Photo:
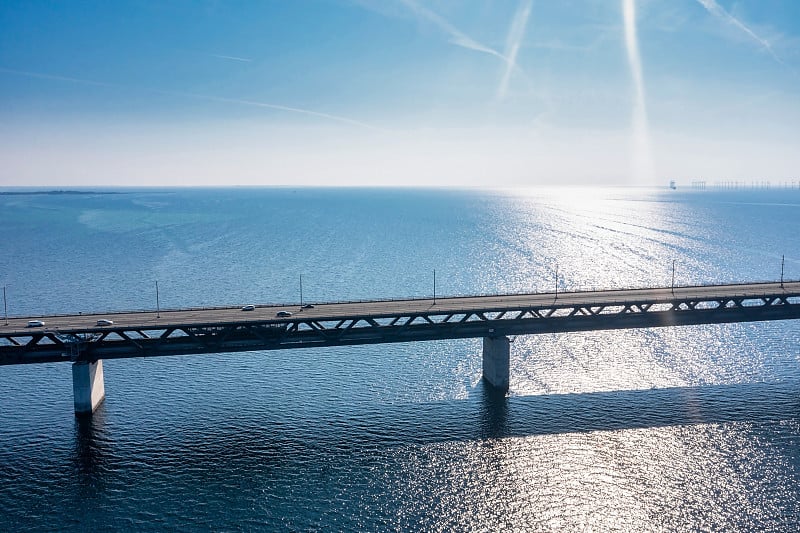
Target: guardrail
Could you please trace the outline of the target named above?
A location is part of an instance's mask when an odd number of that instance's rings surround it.
[[[158,313],[223,310],[240,308],[244,303],[229,305],[178,307],[157,309],[151,308],[145,308],[125,310],[103,310],[73,313],[55,313],[24,315],[17,315],[9,314],[7,319],[29,319],[45,317],[50,317],[54,318],[86,315],[90,316],[101,315],[113,316],[126,314],[149,313]],[[562,296],[599,292],[608,293],[643,290],[676,290],[749,286],[768,284],[779,284],[780,280],[761,281],[713,284],[647,287],[628,287],[604,289],[572,290],[559,291],[557,295]],[[408,302],[432,300],[434,295],[426,296],[404,296],[369,299],[352,299],[323,301],[311,300],[304,300],[303,304],[308,303],[316,305],[344,305],[364,303],[399,302]],[[531,297],[555,295],[555,292],[510,292],[506,293],[487,293],[444,295],[436,295],[436,300],[453,300],[475,298],[490,298],[531,296]],[[300,301],[252,304],[260,308],[300,307]],[[789,284],[800,283],[799,280],[784,280],[783,285]],[[735,294],[732,297],[744,297],[749,295]]]

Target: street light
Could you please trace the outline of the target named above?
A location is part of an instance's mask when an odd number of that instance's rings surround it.
[[[781,288],[784,288],[784,271],[785,259],[785,255],[782,255],[781,275],[781,279],[780,284]]]
[[[4,309],[5,321],[5,325],[8,325],[8,315],[7,311],[6,292],[6,286],[4,285],[3,289]]]
[[[675,263],[676,263],[675,259],[673,259],[672,264],[672,274],[671,291],[674,296],[675,271]]]
[[[558,290],[558,262],[556,262],[555,269],[555,297],[557,300]]]
[[[157,310],[157,318],[160,318],[160,307],[159,294],[158,281],[156,280],[155,284],[156,290]]]
[[[433,269],[433,305],[437,304],[436,303],[436,271],[437,270]]]

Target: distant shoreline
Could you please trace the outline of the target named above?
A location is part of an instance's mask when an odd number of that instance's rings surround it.
[[[113,191],[89,191],[67,190],[51,190],[47,191],[0,191],[0,196],[27,195],[106,195],[127,194],[123,192]]]

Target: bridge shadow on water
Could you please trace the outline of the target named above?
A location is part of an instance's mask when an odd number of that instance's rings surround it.
[[[483,391],[481,438],[522,437],[536,435],[608,431],[737,422],[759,424],[800,418],[800,383],[754,383],[750,384],[718,385],[546,395],[505,398],[487,389]]]
[[[608,431],[736,422],[760,424],[800,418],[800,383],[757,383],[751,384],[719,385],[671,388],[507,397],[482,384],[478,409],[473,402],[447,402],[423,406],[426,424],[421,427],[410,422],[419,417],[404,414],[399,408],[390,417],[400,422],[380,429],[383,439],[420,443],[454,440],[472,440],[602,431]],[[406,406],[413,411],[415,406]]]
[[[214,470],[236,462],[251,468],[279,467],[318,457],[336,458],[357,456],[404,446],[548,435],[738,422],[759,425],[772,425],[780,421],[800,419],[800,382],[700,386],[657,389],[506,397],[481,384],[468,400],[427,403],[372,406],[345,406],[347,413],[300,419],[270,419],[261,411],[250,411],[229,416],[224,413],[201,416],[182,428],[160,427],[156,438],[148,438],[149,427],[115,436],[115,429],[104,423],[103,406],[90,418],[76,418],[74,465],[86,488],[101,488],[103,472],[115,469],[113,465],[120,457],[135,451],[141,461],[173,461]]]

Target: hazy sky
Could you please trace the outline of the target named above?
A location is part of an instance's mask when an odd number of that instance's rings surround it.
[[[669,180],[772,179],[800,178],[800,0],[357,0],[166,1],[116,0],[52,2],[4,0],[0,5],[0,186],[129,185],[380,185],[525,186],[561,184],[663,184]]]

